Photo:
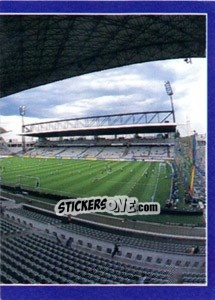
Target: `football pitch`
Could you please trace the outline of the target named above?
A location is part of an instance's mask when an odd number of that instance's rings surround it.
[[[1,181],[2,185],[14,186],[18,186],[25,190],[37,191],[40,193],[58,195],[63,198],[66,197],[76,198],[100,196],[121,196],[136,197],[139,202],[160,202],[161,208],[165,206],[166,201],[170,196],[172,184],[172,167],[170,163],[164,162],[128,161],[92,160],[82,160],[47,158],[10,157],[0,159],[0,167]],[[126,216],[124,217],[149,222],[159,222],[163,223],[170,222],[184,224],[202,224],[204,220],[203,216],[175,215],[170,215],[145,215],[132,217]],[[44,196],[39,201],[41,207],[45,206],[51,203],[56,204],[58,200],[48,199]],[[179,192],[179,208],[185,208],[182,199]]]
[[[78,198],[79,197],[110,196],[125,195],[129,197],[136,197],[139,202],[149,202],[153,201],[160,202],[161,206],[170,197],[172,181],[172,170],[170,164],[163,162],[117,161],[57,159],[45,158],[9,157],[1,160],[0,165],[2,184],[6,184],[14,186],[19,186],[23,189],[34,190],[47,193]]]

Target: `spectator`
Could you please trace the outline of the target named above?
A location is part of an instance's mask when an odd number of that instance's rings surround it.
[[[116,244],[115,242],[114,248],[112,252],[112,256],[111,254],[112,258],[113,258],[117,252],[118,254],[119,252],[119,243],[118,245],[119,240],[119,238]]]
[[[67,218],[67,222],[70,223],[72,221],[72,217],[70,213]]]
[[[71,249],[72,243],[72,238],[71,237],[67,240],[66,245],[66,247]]]
[[[200,250],[198,246],[197,245],[194,249],[193,254],[196,254],[200,252]]]

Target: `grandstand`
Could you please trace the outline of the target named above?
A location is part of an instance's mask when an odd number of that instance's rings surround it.
[[[195,164],[196,168],[196,174],[194,180],[194,196],[195,198],[200,200],[204,203],[205,203],[206,187],[206,174],[205,169],[206,161],[205,163],[206,155],[206,141],[205,137],[197,137],[196,156]]]
[[[206,234],[204,209],[206,205],[205,189],[201,187],[205,179],[204,145],[191,143],[195,137],[180,138],[177,133],[174,109],[166,111],[162,110],[86,117],[60,120],[23,125],[22,137],[36,137],[38,142],[22,145],[22,151],[12,143],[7,147],[2,138],[0,168],[1,180],[1,284],[133,285],[137,285],[142,277],[147,278],[144,284],[155,285],[207,285],[206,260]],[[1,53],[2,67],[8,71],[1,75],[1,96],[5,96],[42,84],[69,77],[123,65],[153,60],[180,57],[205,56],[205,16],[119,16],[77,16],[74,23],[68,16],[47,16],[42,21],[48,21],[49,26],[44,27],[39,16],[22,16],[21,24],[19,16],[2,16],[1,20],[3,31],[0,36],[5,50],[14,49],[13,56],[5,58]],[[161,204],[161,216],[115,216],[104,213],[81,214],[77,216],[57,216],[54,212],[54,205],[62,198],[81,198],[93,196],[112,196],[122,194],[138,198],[142,203],[157,201]],[[22,48],[28,50],[27,56],[14,63],[15,57],[20,57],[18,48],[10,45],[11,36],[21,35]],[[81,33],[83,40],[82,47],[74,41]],[[46,37],[40,40],[36,39],[37,49],[34,38],[39,36],[42,30]],[[56,46],[63,43],[68,45],[63,51]],[[113,258],[113,249],[117,243],[119,250]],[[127,47],[132,37],[134,51]],[[19,79],[19,74],[28,74],[28,78]],[[159,41],[160,46],[156,50],[153,43]],[[75,57],[75,62],[68,61],[69,57]],[[171,33],[168,40],[165,35]],[[9,66],[15,66],[12,72]],[[30,64],[27,57],[32,57]],[[54,45],[50,50],[50,44]]]
[[[184,237],[164,234],[151,235],[147,232],[139,231],[121,231],[115,227],[105,227],[78,220],[70,222],[66,220],[57,218],[54,214],[44,210],[33,208],[29,205],[15,205],[8,207],[5,203],[5,209],[4,214],[1,218],[2,244],[1,248],[2,262],[2,283],[45,283],[54,284],[58,283],[69,284],[137,284],[137,280],[142,274],[146,274],[150,284],[161,284],[190,283],[201,284],[205,282],[205,265],[204,258],[205,252],[204,235],[200,239],[199,234],[191,240]],[[120,240],[120,251],[114,259],[111,258],[113,244]],[[70,236],[73,240],[72,249],[67,249],[66,243]],[[192,254],[192,248],[198,246],[200,251],[196,254]]]
[[[8,155],[10,152],[10,150],[7,144],[1,136],[0,138],[0,154],[1,156]]]

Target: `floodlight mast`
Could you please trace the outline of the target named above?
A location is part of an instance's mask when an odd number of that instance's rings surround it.
[[[19,111],[20,115],[22,118],[22,150],[24,154],[25,152],[25,136],[23,135],[24,133],[24,118],[26,110],[26,107],[24,106],[19,106]]]
[[[171,106],[171,108],[173,116],[173,121],[175,124],[175,114],[173,100],[173,91],[171,85],[169,81],[166,81],[165,84],[166,91],[168,96],[170,96]]]

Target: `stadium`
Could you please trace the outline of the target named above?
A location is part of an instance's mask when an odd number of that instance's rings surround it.
[[[88,116],[25,124],[25,108],[20,106],[20,114],[22,118],[22,144],[5,143],[3,136],[5,130],[1,127],[0,153],[1,203],[1,284],[130,285],[205,285],[207,281],[206,224],[205,137],[200,136],[195,132],[187,136],[181,136],[177,125],[170,82],[165,82],[166,92],[170,99],[171,109]],[[174,15],[156,16],[150,15],[134,16],[0,16],[2,30],[0,38],[3,49],[1,56],[1,98],[28,89],[63,79],[112,68],[151,61],[180,58],[188,61],[194,57],[205,57],[206,47],[206,19],[204,15]],[[159,203],[161,212],[157,215],[149,214],[113,214],[105,212],[71,214],[59,216],[55,214],[55,205],[63,199],[75,202],[92,197],[135,197],[139,203]],[[25,142],[28,137],[35,142]]]

